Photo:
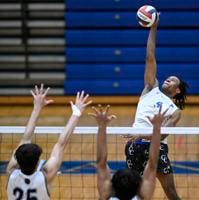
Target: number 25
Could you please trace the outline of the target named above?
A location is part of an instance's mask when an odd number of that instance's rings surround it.
[[[22,200],[24,192],[23,191],[21,188],[16,188],[13,190],[13,194],[16,196],[16,200]],[[35,192],[36,193],[37,192],[36,189],[28,189],[27,191],[27,195],[26,200],[37,200],[37,197],[33,196]]]

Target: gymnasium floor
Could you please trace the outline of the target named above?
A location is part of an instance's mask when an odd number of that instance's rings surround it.
[[[61,173],[53,183],[52,192],[52,200],[79,200],[83,199],[86,200],[97,199],[95,167],[96,139],[94,135],[73,135],[64,155],[64,161],[61,169]],[[194,135],[190,136],[182,135],[184,136],[169,136],[169,154],[175,170],[175,180],[178,192],[183,200],[199,200],[199,195],[198,188],[199,182],[199,136]],[[4,105],[0,107],[0,125],[14,125],[18,126],[25,125],[30,114],[32,107],[29,105],[12,105],[14,106]],[[69,106],[59,105],[56,104],[44,109],[39,120],[38,125],[45,126],[63,126],[68,118],[70,111]],[[124,164],[124,156],[123,151],[125,143],[124,139],[118,136],[108,136],[109,151],[109,155],[108,159],[112,161],[111,163],[114,169]],[[135,109],[135,105],[115,105],[110,108],[110,113],[116,114],[118,118],[110,126],[131,126],[133,120]],[[8,160],[12,151],[19,140],[19,135],[4,135],[0,135],[0,161],[3,162]],[[184,112],[183,110],[182,118],[178,126],[198,126],[199,119],[198,115],[199,111],[199,106],[188,106]],[[46,159],[48,156],[57,138],[57,135],[37,135],[34,139],[34,141],[43,147],[44,153],[42,159]],[[4,172],[4,166],[1,162],[0,169],[0,199],[2,200],[6,199],[5,184],[6,186],[6,178]],[[78,126],[96,126],[95,121],[86,114],[92,110],[89,107],[82,117]],[[165,196],[159,183],[157,182],[156,192],[155,190],[154,200],[160,200],[167,199]],[[68,161],[72,161],[69,165]]]

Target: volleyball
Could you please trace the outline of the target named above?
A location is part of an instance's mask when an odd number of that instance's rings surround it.
[[[139,23],[142,27],[150,27],[156,22],[158,15],[157,17],[157,12],[155,8],[153,6],[147,5],[143,5],[145,6],[140,7],[137,12],[137,19]]]

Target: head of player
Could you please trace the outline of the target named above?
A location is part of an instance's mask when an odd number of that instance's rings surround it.
[[[130,200],[137,195],[141,185],[142,181],[142,179],[140,175],[137,171],[129,169],[120,169],[116,171],[112,177],[111,181],[113,193],[114,196],[121,200]]]
[[[18,147],[15,153],[15,157],[19,166],[21,170],[24,174],[29,175],[33,174],[37,167],[39,160],[40,156],[42,153],[42,149],[37,144],[27,143],[29,144],[24,144]]]
[[[187,89],[188,87],[187,83],[178,77],[176,76],[170,76],[164,81],[162,85],[162,89],[163,93],[170,97],[174,99],[176,105],[181,109],[183,109],[185,106],[185,102],[187,93]]]

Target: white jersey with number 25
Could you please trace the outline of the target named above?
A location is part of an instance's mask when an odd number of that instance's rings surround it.
[[[42,171],[36,171],[31,175],[26,175],[21,172],[21,170],[17,169],[15,169],[10,175],[8,180],[7,189],[8,200],[33,200],[31,199],[38,200],[50,200],[49,194],[48,192],[46,180],[45,176]]]

